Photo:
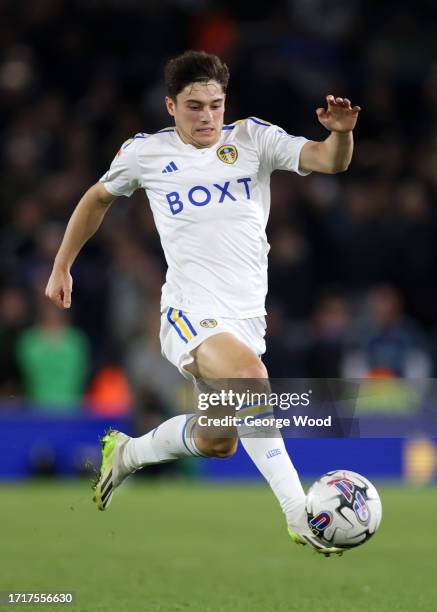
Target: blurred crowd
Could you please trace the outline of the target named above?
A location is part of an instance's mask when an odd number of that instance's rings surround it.
[[[229,64],[231,75],[226,121],[254,115],[279,125],[291,133],[321,140],[327,135],[314,113],[329,93],[348,97],[363,108],[358,124],[354,159],[348,173],[331,176],[314,174],[306,178],[279,172],[272,178],[272,205],[268,236],[271,243],[266,364],[272,377],[437,376],[437,287],[433,275],[437,265],[437,47],[435,2],[369,3],[362,0],[287,0],[272,2],[215,2],[209,0],[115,1],[0,0],[0,401],[3,406],[30,404],[58,411],[71,411],[82,405],[99,414],[125,414],[135,406],[149,425],[180,403],[182,376],[161,357],[158,338],[160,290],[166,267],[144,192],[114,203],[101,228],[79,256],[73,268],[73,309],[61,313],[44,298],[44,288],[69,216],[83,192],[105,172],[122,142],[139,131],[152,132],[172,124],[164,108],[163,66],[168,58],[190,47],[217,53]]]

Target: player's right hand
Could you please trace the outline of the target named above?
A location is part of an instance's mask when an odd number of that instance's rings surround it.
[[[55,305],[62,309],[70,308],[71,304],[72,282],[72,277],[69,271],[67,270],[54,267],[51,274],[46,287],[45,294]]]

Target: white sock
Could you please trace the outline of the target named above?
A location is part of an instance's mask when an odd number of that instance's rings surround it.
[[[296,470],[287,452],[283,439],[280,435],[280,431],[275,429],[275,437],[265,437],[267,432],[272,433],[271,429],[241,425],[238,429],[240,440],[246,451],[261,473],[267,481],[276,497],[285,515],[287,524],[290,528],[301,532],[306,523],[305,508],[305,493]],[[239,410],[238,416],[243,417],[256,412],[263,417],[273,416],[273,411],[269,406],[249,407]]]
[[[190,456],[202,456],[195,443],[193,435],[194,429],[196,423],[195,414],[190,415],[178,415],[166,421],[150,432],[138,438],[131,438],[127,443],[123,452],[123,461],[128,469],[135,470],[147,465],[171,461],[180,458]]]

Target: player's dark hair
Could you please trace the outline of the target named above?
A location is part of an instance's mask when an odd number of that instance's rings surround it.
[[[226,92],[229,80],[229,70],[226,64],[224,64],[218,56],[201,51],[196,51],[190,50],[168,61],[165,68],[165,79],[168,95],[175,101],[177,96],[189,83],[201,82],[205,83],[212,80],[216,81],[221,85],[224,92]]]

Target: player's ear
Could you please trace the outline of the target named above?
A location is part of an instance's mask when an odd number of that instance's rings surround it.
[[[166,106],[168,113],[172,116],[174,116],[174,112],[175,102],[171,97],[167,96],[166,96],[165,100]]]

